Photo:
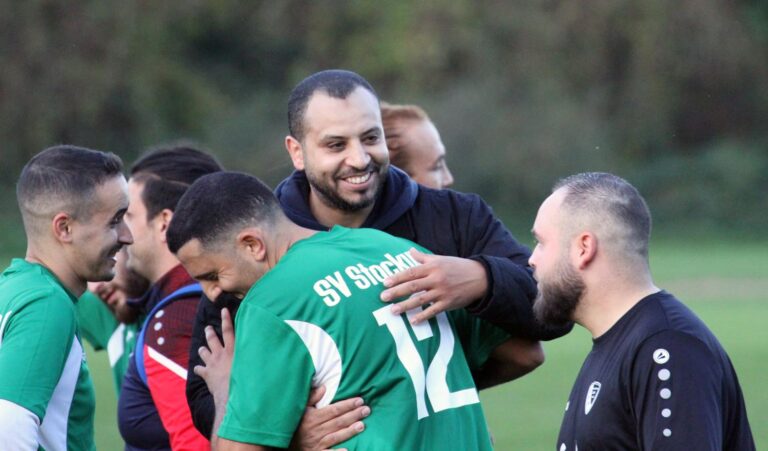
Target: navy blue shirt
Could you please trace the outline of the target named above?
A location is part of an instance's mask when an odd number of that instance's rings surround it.
[[[756,449],[747,418],[743,395],[734,369],[728,356],[715,337],[700,319],[677,299],[664,290],[642,299],[608,331],[594,341],[593,347],[582,367],[570,394],[556,447],[557,451],[620,450],[729,450],[747,451]]]

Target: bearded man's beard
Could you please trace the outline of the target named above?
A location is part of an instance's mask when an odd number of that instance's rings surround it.
[[[366,208],[374,204],[376,200],[383,190],[385,182],[388,166],[384,167],[377,164],[371,161],[368,165],[362,172],[372,172],[378,175],[378,182],[374,193],[355,202],[347,200],[338,193],[330,184],[318,177],[311,170],[305,170],[305,174],[310,185],[319,195],[320,199],[328,206],[345,212],[356,212]]]
[[[538,280],[538,293],[533,306],[534,315],[538,321],[545,325],[562,326],[573,320],[573,314],[586,288],[583,281],[577,272],[564,258],[557,266],[550,280]]]

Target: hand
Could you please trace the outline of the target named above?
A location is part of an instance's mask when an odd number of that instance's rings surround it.
[[[135,322],[138,318],[138,311],[132,307],[127,303],[128,295],[124,289],[114,280],[106,282],[88,282],[88,290],[92,292],[103,302],[104,302],[119,322],[128,324]]]
[[[118,289],[116,285],[110,281],[108,282],[88,282],[88,290],[94,293],[101,300],[111,308],[113,308],[113,303],[110,302],[110,299],[114,297]]]
[[[325,395],[325,387],[322,386],[311,391],[307,407],[291,443],[290,450],[312,451],[321,450],[326,451],[330,447],[347,440],[363,431],[365,426],[361,419],[367,417],[370,413],[370,408],[364,405],[362,398],[353,398],[337,402],[321,408],[313,407]]]
[[[473,260],[457,257],[430,255],[422,253],[415,249],[410,249],[410,254],[420,265],[395,274],[385,280],[384,284],[387,289],[381,293],[381,301],[388,302],[407,296],[411,297],[392,306],[392,314],[398,314],[426,304],[432,304],[411,318],[411,323],[416,324],[429,319],[441,312],[463,308],[486,295],[488,287],[486,271],[482,264]]]
[[[208,347],[199,347],[198,352],[205,366],[199,365],[194,367],[193,371],[205,381],[210,392],[213,396],[217,410],[224,407],[227,401],[234,346],[234,333],[232,323],[228,309],[224,308],[221,312],[221,321],[223,344],[219,339],[212,326],[206,326],[205,331]]]

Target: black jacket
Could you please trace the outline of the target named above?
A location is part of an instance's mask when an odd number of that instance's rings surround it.
[[[513,336],[547,340],[559,337],[569,332],[573,326],[556,329],[544,328],[535,321],[532,310],[532,301],[536,294],[536,284],[527,265],[530,252],[526,247],[518,243],[489,207],[479,196],[448,190],[434,190],[416,184],[405,173],[394,167],[390,167],[385,185],[371,213],[362,227],[375,228],[415,242],[436,254],[472,258],[485,266],[488,277],[488,295],[469,306],[468,311],[507,330]],[[298,225],[316,230],[328,230],[316,221],[309,208],[309,185],[304,172],[296,171],[276,188],[276,194],[286,215]],[[227,305],[233,317],[240,301],[227,297],[214,304],[203,300],[198,309],[189,362],[191,368],[202,363],[196,350],[205,344],[204,326],[212,324],[220,335],[220,309]],[[210,436],[214,412],[213,400],[203,380],[190,370],[187,382],[187,397],[196,427],[206,436]]]

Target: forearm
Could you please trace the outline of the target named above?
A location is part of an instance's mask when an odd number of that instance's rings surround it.
[[[487,362],[480,370],[473,372],[475,383],[480,390],[511,381],[531,372],[543,363],[545,358],[543,349],[538,341],[518,338],[512,338],[496,348]]]
[[[537,293],[535,281],[526,266],[522,266],[507,258],[487,255],[481,255],[472,258],[484,265],[488,279],[488,289],[485,296],[466,308],[469,312],[502,328],[515,337],[546,341],[563,336],[573,328],[573,324],[558,328],[544,326],[537,321],[533,313],[533,301]]]
[[[242,449],[236,447],[230,447],[235,446],[239,443],[237,442],[233,442],[223,439],[218,436],[218,431],[223,419],[226,409],[226,400],[215,402],[214,399],[215,411],[212,427],[211,442],[212,451],[220,449],[226,450],[227,449]],[[249,448],[242,448],[245,449]]]

